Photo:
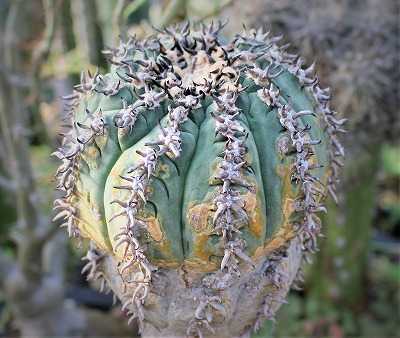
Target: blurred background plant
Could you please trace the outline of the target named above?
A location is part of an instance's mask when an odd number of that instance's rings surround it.
[[[275,328],[275,337],[398,337],[400,296],[400,179],[399,56],[399,6],[397,0],[335,0],[329,1],[307,0],[255,0],[250,3],[236,0],[15,0],[2,0],[0,4],[0,158],[0,336],[135,336],[135,326],[125,327],[119,307],[112,307],[112,296],[98,294],[96,285],[89,285],[80,274],[86,243],[67,244],[66,236],[51,219],[55,164],[49,155],[56,144],[63,117],[63,103],[61,97],[70,93],[82,70],[104,70],[108,67],[102,51],[130,35],[141,37],[152,33],[153,27],[160,28],[188,19],[194,23],[230,19],[225,31],[228,36],[241,29],[242,22],[249,27],[267,26],[275,34],[284,34],[286,40],[292,42],[291,49],[304,57],[309,64],[315,60],[321,80],[332,88],[333,106],[348,118],[348,134],[344,138],[347,155],[337,207],[332,201],[329,215],[325,219],[325,238],[320,241],[320,251],[312,265],[304,268],[304,290],[293,291],[286,306],[280,310]]]

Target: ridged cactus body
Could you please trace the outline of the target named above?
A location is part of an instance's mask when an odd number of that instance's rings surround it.
[[[89,277],[102,279],[119,296],[132,318],[138,317],[142,334],[152,336],[241,336],[260,326],[265,318],[272,319],[294,280],[300,278],[300,262],[315,248],[321,225],[317,213],[325,210],[321,202],[329,190],[334,195],[334,185],[343,150],[335,135],[343,123],[329,108],[329,90],[321,89],[311,67],[304,69],[302,59],[285,51],[277,45],[278,40],[261,31],[252,31],[236,36],[232,42],[222,43],[219,37],[220,23],[191,33],[188,25],[163,31],[145,41],[130,40],[107,53],[113,66],[108,75],[84,74],[74,93],[70,97],[72,126],[56,154],[64,162],[58,171],[59,187],[66,195],[54,203],[60,212],[55,218],[64,217],[70,234],[90,239],[92,244],[87,256]]]

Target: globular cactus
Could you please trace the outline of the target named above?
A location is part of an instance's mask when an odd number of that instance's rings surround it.
[[[317,213],[326,211],[321,201],[329,191],[332,195],[343,150],[336,136],[343,123],[329,107],[330,90],[321,88],[312,67],[303,68],[303,59],[285,51],[286,46],[278,46],[279,37],[272,37],[260,30],[249,30],[225,44],[219,35],[223,24],[201,26],[199,31],[190,32],[189,24],[167,29],[144,41],[131,39],[106,53],[112,65],[108,75],[84,74],[81,83],[67,99],[71,107],[71,127],[66,133],[61,147],[55,153],[63,162],[57,173],[59,189],[65,192],[64,197],[56,200],[57,219],[63,218],[70,234],[88,239],[92,242],[87,258],[89,278],[99,278],[118,296],[131,319],[137,317],[143,336],[209,336],[228,337],[245,335],[260,326],[265,319],[272,319],[292,284],[301,278],[300,263],[316,250],[316,240],[322,228]]]

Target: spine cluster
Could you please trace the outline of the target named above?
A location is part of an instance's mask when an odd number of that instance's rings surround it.
[[[99,291],[107,294],[111,292],[111,288],[110,288],[100,267],[105,256],[101,251],[97,249],[95,244],[91,240],[89,248],[86,254],[81,260],[86,262],[81,271],[82,274],[86,274],[87,281],[100,281]],[[116,297],[113,293],[113,303],[116,303]]]
[[[252,188],[249,184],[243,177],[243,170],[246,165],[246,161],[245,157],[247,150],[245,143],[246,137],[245,130],[237,118],[240,112],[235,103],[240,91],[237,87],[235,90],[226,90],[220,95],[215,97],[215,101],[216,111],[214,112],[215,124],[215,132],[216,136],[226,140],[222,156],[216,177],[221,182],[221,186],[217,195],[214,199],[214,204],[216,209],[213,219],[213,223],[215,232],[222,236],[222,245],[224,250],[224,254],[221,264],[220,269],[232,275],[240,275],[238,263],[239,259],[252,264],[251,259],[244,253],[245,243],[239,236],[241,232],[238,228],[248,224],[248,217],[244,207],[244,201],[237,187],[241,187]]]

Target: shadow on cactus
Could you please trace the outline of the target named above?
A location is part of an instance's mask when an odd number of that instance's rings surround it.
[[[328,191],[333,195],[343,149],[335,136],[343,123],[329,107],[330,90],[320,88],[312,67],[304,68],[302,58],[286,52],[284,46],[278,46],[279,39],[261,31],[246,31],[225,44],[219,35],[223,25],[219,22],[191,32],[189,24],[164,30],[144,41],[131,39],[106,53],[112,66],[109,74],[83,74],[81,83],[69,97],[71,126],[66,132],[62,146],[54,153],[63,162],[57,173],[58,187],[66,193],[55,201],[56,217],[64,219],[70,235],[91,240],[85,270],[90,278],[99,278],[118,296],[131,319],[138,318],[142,336],[209,336],[228,337],[249,335],[267,319],[272,320],[290,288],[301,279],[301,262],[316,250],[316,242],[321,226],[317,213],[326,211],[321,203]]]

